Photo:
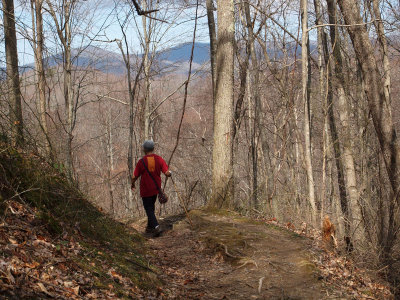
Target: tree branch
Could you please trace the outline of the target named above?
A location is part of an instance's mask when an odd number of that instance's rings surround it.
[[[137,14],[141,16],[150,14],[154,12],[157,12],[158,10],[159,9],[149,10],[143,10],[137,2],[136,0],[132,0],[134,6],[137,13]]]

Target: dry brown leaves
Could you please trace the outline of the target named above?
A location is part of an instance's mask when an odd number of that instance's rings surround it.
[[[36,217],[37,211],[16,201],[7,201],[9,208],[6,215],[0,219],[0,294],[10,298],[46,298],[69,299],[117,299],[115,287],[111,284],[101,289],[94,285],[95,280],[99,280],[93,273],[84,270],[76,263],[80,257],[89,257],[87,252],[78,242],[82,237],[66,233],[56,238],[52,237]],[[103,267],[110,270],[108,275],[120,286],[122,285],[131,296],[137,298],[144,298],[142,292],[128,278],[124,278],[109,266]]]

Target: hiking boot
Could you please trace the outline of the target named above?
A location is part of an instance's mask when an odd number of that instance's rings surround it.
[[[157,237],[162,236],[160,235],[164,232],[163,231],[160,225],[159,225],[154,228],[156,229],[153,229],[153,237]]]
[[[152,234],[154,232],[154,228],[148,227],[146,227],[145,232],[147,234]]]

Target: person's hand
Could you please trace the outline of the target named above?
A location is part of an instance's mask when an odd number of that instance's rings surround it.
[[[167,177],[171,177],[172,173],[169,169],[165,174]]]

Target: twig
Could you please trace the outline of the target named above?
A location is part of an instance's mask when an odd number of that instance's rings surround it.
[[[258,291],[259,295],[261,292],[263,281],[265,278],[266,277],[261,277],[259,280]]]
[[[43,280],[39,278],[32,275],[27,274],[28,276],[29,277],[35,280],[45,284],[54,288],[55,289],[59,289],[65,291],[69,293],[71,293],[71,291],[64,287],[60,285],[57,285],[53,284],[46,280]],[[75,295],[78,297],[81,299],[83,298],[79,295]],[[51,294],[54,298],[55,296]]]
[[[375,19],[365,23],[349,24],[322,24],[316,25],[311,27],[307,29],[308,32],[314,29],[316,29],[322,27],[329,27],[333,26],[338,27],[348,27],[359,26],[363,26],[368,25],[377,21],[382,21],[379,19]]]
[[[159,273],[146,266],[144,266],[129,258],[125,257],[125,261],[126,260],[131,263],[142,268],[158,275],[160,275]]]
[[[181,202],[184,209],[186,215],[192,228],[193,228],[193,224],[191,219],[188,213],[188,211],[184,202],[180,195],[180,193],[179,193],[175,183],[172,177],[171,176],[171,180],[174,186],[175,192],[177,193],[178,197]]]
[[[129,105],[129,103],[127,103],[119,99],[109,96],[105,95],[95,94],[96,96],[100,98],[104,98],[109,99],[115,101],[124,105]]]

